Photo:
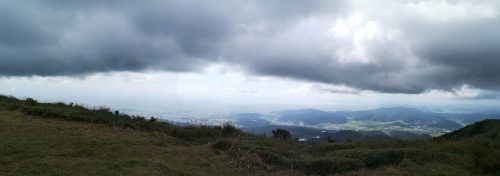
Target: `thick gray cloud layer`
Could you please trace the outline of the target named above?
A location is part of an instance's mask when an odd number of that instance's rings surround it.
[[[464,85],[483,89],[500,90],[500,3],[494,0],[468,1],[455,0],[451,1],[337,1],[319,0],[315,1],[283,0],[270,1],[258,0],[251,1],[155,0],[136,1],[130,0],[88,1],[78,0],[56,1],[50,0],[14,1],[0,0],[0,75],[9,76],[43,75],[75,75],[99,72],[122,71],[162,70],[179,72],[198,71],[212,63],[236,64],[254,74],[284,77],[333,84],[340,84],[359,89],[393,93],[419,93],[432,89],[452,90]]]

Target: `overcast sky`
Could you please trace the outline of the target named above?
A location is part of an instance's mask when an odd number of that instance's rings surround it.
[[[435,0],[431,1],[407,0],[354,1],[350,0],[247,0],[243,1],[215,0],[141,0],[36,0],[16,1],[0,0],[0,93],[22,97],[33,97],[48,101],[74,101],[101,104],[127,101],[129,105],[162,102],[167,106],[182,100],[236,104],[300,104],[306,106],[324,105],[333,109],[362,109],[382,106],[457,107],[498,107],[500,98],[500,0]]]

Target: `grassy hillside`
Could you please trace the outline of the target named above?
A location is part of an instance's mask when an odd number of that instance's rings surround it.
[[[10,97],[0,96],[0,175],[500,175],[500,122],[493,120],[483,121],[435,139],[425,141],[369,140],[308,145],[294,142],[245,134],[227,124],[220,127],[203,126],[179,127],[163,122],[158,122],[154,119],[124,115],[105,108],[86,108],[81,106],[58,103],[49,104],[39,103],[32,99],[20,100]]]

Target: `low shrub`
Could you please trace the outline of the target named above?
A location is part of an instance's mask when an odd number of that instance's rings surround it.
[[[109,107],[103,106],[100,106],[96,107],[92,110],[97,112],[99,113],[112,114],[113,114],[110,109]]]
[[[315,145],[309,145],[307,149],[305,150],[309,153],[316,155],[323,155],[323,156],[328,153],[333,152],[340,150],[351,149],[358,147],[351,143],[327,143],[329,144]]]
[[[212,140],[217,138],[221,136],[220,131],[214,128],[208,127],[197,127],[193,126],[181,127],[173,126],[172,128],[168,129],[165,132],[170,134],[175,137],[187,140],[195,141],[193,140],[203,141],[207,141],[208,139]]]
[[[0,104],[0,110],[14,111],[15,110],[19,109],[20,105],[14,104]]]
[[[259,156],[265,163],[270,164],[276,166],[284,167],[288,167],[291,166],[290,159],[287,157],[281,154],[268,150],[261,150],[257,151],[257,153]]]
[[[24,106],[20,108],[20,111],[28,115],[45,117],[60,118],[65,118],[66,116],[66,115],[60,112],[55,111],[50,109],[39,107],[34,107]]]
[[[26,98],[25,101],[27,105],[34,106],[38,104],[39,103],[35,100],[31,98]]]
[[[232,122],[225,122],[219,127],[218,128],[221,132],[222,136],[226,137],[235,136],[239,135],[241,132]]]
[[[225,151],[230,149],[231,148],[233,144],[229,140],[221,139],[223,140],[219,140],[214,143],[213,146],[214,149],[219,150]]]
[[[10,103],[15,102],[19,102],[20,100],[15,97],[11,96],[1,95],[0,93],[0,99],[2,102],[6,102]]]
[[[156,122],[158,119],[159,118],[150,117],[149,122]]]
[[[286,141],[290,140],[292,137],[292,136],[289,131],[288,131],[284,129],[277,128],[276,130],[272,130],[272,133],[274,138]]]
[[[361,159],[368,168],[374,168],[385,165],[398,164],[402,162],[405,159],[415,162],[420,162],[433,159],[436,157],[431,153],[422,151],[422,150],[407,148],[390,148],[388,149],[357,149],[343,150],[338,152],[334,152],[331,156],[354,158]]]
[[[347,158],[340,158],[336,157],[338,158],[323,158],[307,160],[299,161],[295,163],[297,168],[303,171],[304,173],[309,174],[327,175],[329,174],[350,171],[359,169],[363,167],[363,162],[359,160]]]

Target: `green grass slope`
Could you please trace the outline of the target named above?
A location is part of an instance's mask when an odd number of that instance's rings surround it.
[[[484,121],[477,122],[471,125],[467,126],[463,128],[441,136],[437,139],[459,140],[462,139],[472,138],[476,137],[477,138],[490,138],[494,139],[498,137],[498,135],[500,132],[500,120],[482,120]]]
[[[20,100],[12,97],[0,96],[0,175],[227,175],[500,175],[500,140],[498,136],[500,125],[498,120],[486,120],[431,140],[421,141],[377,140],[367,140],[348,142],[340,142],[312,145],[257,136],[243,133],[229,124],[221,126],[200,126],[180,127],[142,117],[124,115],[102,107],[90,108],[60,103],[39,103],[32,99]]]

